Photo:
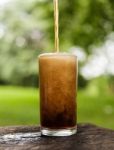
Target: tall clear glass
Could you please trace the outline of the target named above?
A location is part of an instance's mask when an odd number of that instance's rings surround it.
[[[42,135],[53,136],[68,136],[76,133],[77,129],[77,102],[76,98],[77,94],[77,81],[78,67],[77,57],[73,55],[71,55],[67,53],[50,53],[46,54],[41,54],[39,57],[39,65],[40,95],[40,113],[41,127],[41,131]]]

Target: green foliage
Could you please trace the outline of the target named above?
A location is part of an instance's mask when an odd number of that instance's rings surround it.
[[[63,1],[59,1],[60,15],[60,40],[61,48],[67,48],[71,46],[72,45],[78,45],[85,48],[86,52],[88,50],[91,45],[98,44],[104,41],[105,37],[111,32],[114,30],[114,18],[113,20],[114,13],[113,8],[114,10],[114,3],[113,1],[105,0],[93,0],[95,1],[89,0],[71,0],[69,3],[69,0],[61,0]],[[41,4],[41,8],[46,8],[41,10],[45,10],[44,11],[43,19],[48,21],[49,23],[46,29],[46,31],[48,31],[50,42],[54,42],[53,39],[54,39],[53,28],[53,5],[52,1],[48,0]],[[38,4],[37,6],[33,8],[38,10]]]
[[[54,29],[53,0],[41,0],[43,1],[31,0],[25,1],[15,0],[15,1],[3,8],[1,8],[0,19],[0,82],[2,83],[4,82],[13,84],[30,85],[37,86],[37,57],[40,53],[53,50],[54,48]],[[72,46],[77,45],[83,47],[88,54],[91,53],[91,45],[98,44],[102,42],[108,34],[114,30],[114,1],[110,0],[93,0],[95,1],[89,0],[63,0],[59,2],[60,14],[60,44],[61,50],[68,50]]]
[[[37,57],[40,52],[41,54],[42,49],[45,45],[43,41],[42,42],[43,35],[38,26],[37,20],[35,20],[32,16],[28,14],[26,9],[20,8],[20,6],[16,5],[17,3],[14,6],[13,4],[10,6],[5,8],[0,18],[1,26],[2,29],[4,34],[2,38],[0,40],[0,79],[8,82],[13,84],[30,85],[37,85]]]

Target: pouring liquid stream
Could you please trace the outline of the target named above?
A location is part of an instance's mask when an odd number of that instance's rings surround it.
[[[58,0],[54,0],[54,17],[55,31],[55,51],[58,52],[59,52],[59,11],[58,4]]]

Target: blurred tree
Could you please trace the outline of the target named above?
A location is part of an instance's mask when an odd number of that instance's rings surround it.
[[[28,13],[26,9],[29,7],[23,5],[22,9],[19,4],[16,3],[9,5],[2,11],[0,18],[1,33],[2,33],[0,40],[0,76],[1,84],[4,80],[8,83],[24,85],[37,85],[37,58],[38,54],[42,52],[43,47],[45,47],[45,38],[43,41],[42,39],[44,35],[43,34],[38,25],[39,25],[38,21],[34,19],[31,14]]]
[[[61,47],[65,48],[72,45],[78,45],[85,48],[86,51],[90,51],[89,47],[94,44],[98,44],[104,41],[106,36],[111,32],[114,30],[114,10],[113,12],[114,6],[114,1],[104,0],[93,0],[95,1],[89,0],[69,0],[61,0],[63,1],[59,1],[60,9],[60,39]],[[47,29],[50,41],[51,42],[53,42],[54,37],[53,30],[53,5],[52,0],[49,0],[42,2],[42,7],[44,11],[44,15],[43,15],[42,19],[46,20],[49,23],[46,29]],[[33,11],[38,10],[39,4],[38,6],[38,1],[36,6],[36,4],[35,3]]]
[[[15,1],[3,8],[1,8],[0,19],[0,80],[9,82],[7,83],[26,85],[33,85],[33,84],[37,85],[37,55],[44,51],[48,51],[54,48],[54,33],[53,4],[53,0],[28,0],[27,2],[16,0]],[[77,45],[85,49],[86,53],[91,54],[91,46],[98,44],[104,41],[107,35],[114,30],[114,1],[110,0],[93,0],[95,1],[89,0],[63,0],[59,1],[60,11],[60,44],[61,50],[68,49],[72,46]]]

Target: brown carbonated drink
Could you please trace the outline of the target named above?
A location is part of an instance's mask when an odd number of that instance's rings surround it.
[[[68,54],[69,53],[52,53],[48,54],[43,54],[39,56],[39,65],[40,85],[40,108],[41,126],[42,132],[45,130],[46,134],[53,131],[56,132],[61,130],[76,131],[77,113],[77,102],[76,98],[77,94],[77,67],[77,60],[76,56]]]

